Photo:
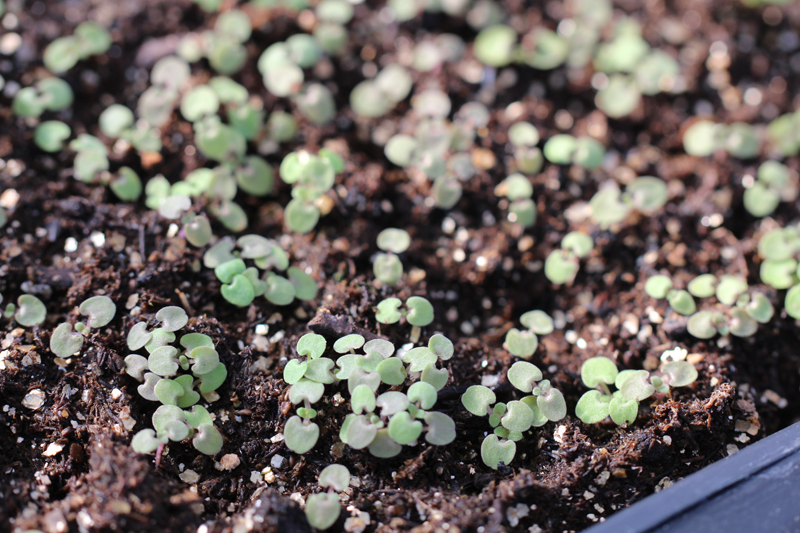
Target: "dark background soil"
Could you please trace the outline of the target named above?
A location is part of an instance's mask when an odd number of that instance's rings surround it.
[[[20,193],[0,238],[0,288],[5,302],[16,301],[24,281],[51,285],[46,323],[26,329],[0,318],[0,350],[7,350],[0,373],[0,530],[87,531],[310,531],[297,500],[314,491],[318,472],[333,461],[346,465],[355,477],[344,506],[370,513],[370,531],[551,531],[578,530],[798,419],[800,402],[797,324],[782,311],[783,293],[767,291],[779,312],[750,339],[699,341],[685,333],[685,320],[642,292],[647,276],[664,271],[685,282],[698,273],[739,274],[758,285],[757,240],[764,230],[796,219],[796,204],[781,204],[771,220],[756,220],[743,210],[741,177],[758,165],[720,155],[702,160],[684,155],[679,139],[689,117],[709,110],[717,121],[763,122],[794,109],[800,54],[795,31],[800,25],[800,5],[752,10],[733,2],[686,1],[617,3],[643,23],[650,43],[672,49],[658,33],[670,22],[683,27],[682,66],[689,82],[686,95],[647,97],[632,117],[616,122],[595,111],[589,77],[519,68],[517,82],[497,96],[489,131],[479,142],[502,162],[507,156],[505,106],[519,100],[544,139],[557,132],[555,111],[568,110],[578,134],[599,123],[608,147],[620,153],[616,168],[584,174],[550,165],[534,180],[540,218],[526,234],[504,221],[504,210],[491,191],[504,176],[502,164],[468,182],[460,204],[449,213],[427,206],[428,183],[418,183],[387,163],[368,135],[378,122],[359,122],[345,104],[351,88],[361,80],[362,47],[369,42],[383,65],[394,61],[395,43],[447,30],[470,40],[475,34],[462,21],[431,13],[400,25],[378,23],[376,2],[357,6],[348,55],[332,62],[335,74],[327,80],[341,109],[335,123],[318,129],[303,123],[298,138],[281,152],[333,142],[348,154],[346,172],[337,179],[335,208],[309,236],[282,234],[282,209],[291,195],[283,183],[267,201],[239,194],[252,223],[248,231],[279,239],[298,266],[310,266],[321,287],[318,301],[276,308],[261,299],[245,310],[224,302],[212,270],[193,268],[203,253],[167,235],[169,223],[140,203],[121,203],[103,186],[82,184],[71,177],[72,153],[45,155],[32,144],[32,125],[12,115],[9,95],[0,96],[0,189]],[[456,342],[456,356],[447,363],[453,379],[441,393],[437,408],[455,418],[459,436],[452,445],[407,447],[398,458],[377,461],[368,454],[335,446],[347,404],[323,404],[321,439],[311,453],[294,455],[277,439],[289,412],[281,369],[313,317],[316,331],[333,337],[355,326],[405,344],[408,326],[377,327],[372,307],[385,296],[425,295],[436,307],[436,321],[423,331],[423,339],[439,330]],[[459,394],[485,376],[503,375],[514,359],[502,346],[504,334],[529,309],[544,309],[561,325],[542,339],[534,360],[565,394],[571,411],[584,389],[578,376],[582,360],[595,355],[615,356],[626,369],[652,366],[663,350],[679,345],[688,349],[701,374],[696,384],[641,407],[637,421],[625,430],[610,424],[585,425],[573,417],[540,428],[520,442],[513,465],[494,472],[483,465],[478,451],[488,425],[462,410]],[[211,26],[213,19],[188,1],[7,1],[19,24],[1,31],[19,33],[23,42],[16,55],[0,58],[0,70],[7,83],[27,86],[44,74],[39,58],[46,44],[88,18],[110,25],[115,42],[109,54],[84,61],[64,76],[77,93],[74,108],[57,115],[77,132],[97,133],[97,115],[112,102],[134,106],[153,61],[175,49],[174,36]],[[212,410],[226,442],[219,457],[199,456],[189,445],[171,445],[156,467],[152,456],[138,456],[128,447],[133,433],[149,425],[154,405],[137,396],[135,381],[122,373],[127,329],[167,304],[183,306],[191,316],[189,328],[212,336],[230,373]],[[591,198],[601,180],[634,175],[657,175],[669,182],[670,203],[655,217],[631,218],[613,232],[566,220],[566,209]],[[86,298],[103,292],[119,303],[116,319],[87,338],[82,356],[59,368],[48,348],[50,332]],[[145,169],[135,152],[112,154],[112,170],[127,164],[146,178],[162,173],[174,182],[207,161],[186,154],[192,129],[177,118],[164,129],[163,160]],[[377,232],[388,226],[407,228],[414,240],[402,259],[407,271],[425,270],[393,290],[373,282],[371,263]],[[555,287],[542,275],[542,261],[568,230],[580,228],[592,232],[597,245],[571,286]],[[288,12],[259,12],[246,69],[234,77],[263,99],[267,110],[290,107],[266,93],[254,64],[261,51],[298,28]],[[764,97],[760,106],[724,106],[724,96],[710,85],[706,50],[716,40],[729,46],[731,86],[758,86]],[[456,109],[478,91],[451,66],[417,76],[417,84],[447,87]],[[531,27],[539,22],[553,28],[562,15],[561,4],[506,1],[505,9]],[[22,406],[22,399],[35,388],[44,391],[46,402],[38,411]],[[279,456],[285,458],[269,483],[250,479]],[[241,464],[230,472],[214,467],[222,454],[237,454]],[[514,528],[507,511],[521,502],[530,507]],[[514,397],[503,377],[495,389],[502,400]],[[398,121],[409,105],[404,102],[386,120]],[[193,66],[199,81],[209,75],[205,63]],[[63,251],[69,237],[78,240],[77,252]],[[88,239],[96,231],[106,238],[98,248]],[[456,232],[442,230],[446,216],[456,222]],[[64,448],[52,457],[42,454],[54,443]],[[257,324],[269,324],[267,336],[255,336]],[[710,227],[707,217],[721,215],[720,227]],[[199,474],[197,481],[181,479],[187,469]],[[346,510],[333,530],[343,528]],[[797,171],[797,157],[785,162]]]

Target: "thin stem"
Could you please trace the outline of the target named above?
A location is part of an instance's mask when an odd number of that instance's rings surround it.
[[[612,396],[612,395],[609,388],[608,388],[607,384],[601,381],[599,384],[604,394],[608,396]]]

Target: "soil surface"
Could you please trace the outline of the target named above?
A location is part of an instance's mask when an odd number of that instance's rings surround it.
[[[9,1],[1,32],[18,34],[22,41],[14,55],[0,57],[6,92],[0,96],[0,194],[10,216],[0,238],[0,289],[6,302],[15,302],[25,282],[50,286],[39,293],[49,312],[45,324],[26,328],[0,317],[0,530],[85,531],[310,532],[301,504],[325,466],[338,461],[354,474],[335,531],[357,510],[369,512],[368,532],[420,532],[577,531],[795,421],[800,413],[800,329],[783,311],[783,293],[763,287],[776,307],[776,317],[752,337],[699,341],[685,332],[686,320],[642,291],[646,277],[663,271],[684,283],[699,273],[738,274],[759,285],[756,243],[763,231],[795,220],[797,204],[783,202],[771,218],[756,220],[742,208],[742,177],[758,166],[720,154],[703,160],[685,155],[680,138],[691,116],[706,113],[719,122],[765,123],[797,106],[800,5],[751,9],[733,1],[619,2],[617,6],[643,23],[645,37],[655,44],[669,25],[680,47],[686,94],[647,97],[630,118],[611,121],[594,108],[589,68],[584,76],[522,68],[491,104],[492,120],[477,142],[501,162],[467,183],[460,203],[448,212],[430,206],[428,183],[390,165],[368,136],[381,123],[397,129],[408,101],[380,121],[358,120],[346,104],[349,92],[363,77],[364,56],[386,66],[427,33],[453,32],[471,41],[475,33],[462,20],[431,13],[402,24],[380,22],[378,2],[356,5],[349,52],[331,63],[334,74],[323,80],[335,91],[339,112],[334,124],[319,128],[303,122],[297,138],[269,160],[276,165],[291,150],[332,144],[348,156],[346,171],[337,177],[333,210],[306,236],[284,233],[281,216],[291,188],[283,183],[265,200],[238,194],[251,220],[247,232],[278,239],[297,266],[310,267],[320,287],[318,300],[277,308],[262,299],[242,310],[223,300],[213,271],[197,267],[204,253],[169,233],[170,223],[140,203],[122,203],[104,186],[81,183],[71,176],[73,152],[47,155],[32,143],[33,123],[13,116],[9,87],[29,85],[43,75],[40,57],[46,44],[88,18],[110,26],[114,43],[108,54],[83,61],[63,76],[77,93],[74,106],[54,117],[67,122],[75,133],[97,133],[97,116],[111,102],[134,107],[154,60],[175,50],[175,36],[213,26],[213,17],[187,1]],[[436,406],[456,420],[458,436],[451,446],[407,446],[399,457],[386,460],[336,445],[347,402],[332,402],[335,385],[323,401],[319,443],[301,456],[286,449],[280,434],[290,411],[281,372],[299,337],[311,329],[332,338],[357,328],[405,344],[411,328],[376,324],[373,307],[386,296],[426,295],[437,313],[422,338],[440,331],[455,342],[456,355],[446,363],[452,377]],[[226,441],[217,458],[199,454],[189,445],[170,445],[157,462],[130,449],[131,436],[149,425],[155,405],[136,394],[137,382],[123,373],[127,330],[165,305],[180,305],[191,315],[188,330],[210,334],[230,374],[210,408]],[[480,444],[489,425],[462,409],[460,395],[469,385],[490,382],[502,401],[515,397],[504,376],[514,357],[501,346],[506,332],[530,309],[543,309],[556,319],[557,330],[543,337],[533,360],[566,396],[570,416],[533,431],[519,444],[513,465],[493,471],[480,460]],[[565,131],[597,134],[617,157],[614,163],[592,173],[548,164],[534,179],[538,223],[527,231],[505,221],[505,204],[491,193],[504,175],[509,103],[546,137]],[[579,378],[581,361],[596,354],[614,357],[622,368],[653,368],[663,350],[685,346],[700,373],[696,384],[642,403],[637,421],[625,429],[609,423],[585,425],[571,413],[584,388]],[[631,218],[608,232],[572,216],[605,179],[651,174],[668,181],[671,200],[656,216]],[[58,365],[49,349],[50,334],[87,296],[108,294],[119,306],[114,321],[87,337],[82,354]],[[111,151],[112,170],[127,164],[145,178],[161,173],[174,182],[208,162],[191,149],[191,128],[177,117],[163,129],[163,159],[146,167],[134,151]],[[263,99],[266,110],[292,107],[268,94],[254,65],[263,48],[297,31],[296,16],[281,10],[258,11],[246,68],[234,77]],[[543,276],[542,262],[569,230],[591,231],[597,244],[571,286],[554,286]],[[402,257],[407,274],[397,289],[374,282],[371,264],[377,232],[390,226],[408,229],[413,244]],[[714,41],[728,45],[730,89],[757,87],[763,100],[751,106],[715,87],[705,60]],[[446,87],[456,109],[481,88],[462,79],[456,64],[418,75],[415,85]],[[502,4],[524,27],[555,26],[564,13],[560,2],[534,3],[509,0]],[[22,402],[35,389],[44,393],[44,405],[34,411]],[[224,454],[236,454],[239,465],[227,471],[220,462]],[[192,72],[204,80],[210,69],[202,62]],[[798,171],[800,160],[791,157],[785,163]],[[213,221],[216,235],[229,233]]]

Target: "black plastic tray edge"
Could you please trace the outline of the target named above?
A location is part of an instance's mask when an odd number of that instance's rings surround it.
[[[714,497],[721,494],[789,456],[796,453],[800,454],[800,421],[732,455],[710,465],[667,488],[640,501],[606,520],[587,529],[583,533],[647,533],[667,524],[673,519],[688,512]],[[764,523],[765,531],[769,530],[768,523]],[[768,510],[761,509],[765,516]],[[760,512],[754,508],[753,512]]]

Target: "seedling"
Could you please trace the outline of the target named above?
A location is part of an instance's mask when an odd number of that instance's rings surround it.
[[[405,230],[394,228],[387,228],[380,232],[377,238],[377,245],[383,252],[377,254],[374,259],[373,264],[373,272],[378,280],[388,285],[397,285],[403,274],[403,266],[397,254],[405,252],[410,245],[411,239],[409,234]]]
[[[143,348],[148,352],[148,358],[133,352],[125,358],[126,373],[143,384],[136,389],[143,398],[163,404],[154,412],[152,420],[154,429],[144,429],[134,436],[131,445],[136,453],[152,453],[170,441],[179,442],[191,437],[193,446],[200,452],[207,455],[216,455],[223,446],[222,436],[214,426],[211,416],[203,406],[197,404],[203,396],[209,402],[220,398],[216,392],[227,377],[227,369],[220,359],[210,336],[197,333],[184,334],[179,338],[180,349],[172,345],[177,339],[176,333],[188,324],[188,316],[181,307],[172,306],[163,308],[156,313],[155,318],[162,325],[151,330],[146,322],[138,322],[128,331],[127,344],[130,350],[137,351]]]
[[[12,110],[18,117],[35,118],[40,116],[46,111],[60,111],[68,108],[72,105],[74,98],[73,92],[69,84],[60,78],[48,77],[40,80],[31,87],[26,87],[19,90],[14,97],[12,104]]]
[[[544,312],[540,310],[534,310],[524,313],[520,318],[520,323],[526,328],[523,332],[515,328],[511,328],[507,333],[505,339],[505,347],[515,356],[529,359],[536,351],[538,344],[538,340],[537,335],[543,335],[551,333],[554,328],[553,319]]]
[[[58,38],[49,44],[43,53],[43,60],[46,67],[54,73],[60,74],[69,70],[79,61],[94,55],[104,54],[109,48],[111,44],[111,36],[105,28],[93,22],[85,22],[77,26],[72,36]]]
[[[507,465],[513,460],[516,450],[516,442],[524,439],[524,433],[534,427],[539,427],[550,421],[560,420],[566,416],[567,410],[566,403],[561,392],[551,386],[550,380],[543,380],[543,374],[539,368],[529,362],[519,361],[511,366],[507,373],[508,380],[518,390],[531,395],[506,403],[498,402],[495,393],[487,387],[473,384],[462,396],[462,404],[472,415],[484,417],[488,415],[490,424],[494,429],[494,433],[485,438],[481,447],[481,455],[485,464],[493,469],[497,469],[500,463]]]
[[[586,257],[592,250],[594,243],[593,239],[588,235],[581,232],[576,231],[568,233],[562,240],[560,248],[552,251],[548,256],[545,262],[544,269],[545,276],[554,284],[559,285],[572,282],[577,274],[579,267],[579,259]]]
[[[316,529],[325,530],[331,527],[337,520],[341,511],[337,492],[342,492],[349,486],[350,474],[346,467],[336,464],[326,466],[319,475],[318,481],[319,487],[328,488],[328,492],[309,495],[306,503],[305,514],[310,525]]]
[[[95,296],[83,301],[79,308],[80,314],[88,317],[86,323],[78,322],[74,325],[75,333],[72,325],[68,321],[58,325],[53,332],[50,339],[50,349],[57,356],[61,358],[67,358],[80,351],[84,341],[84,337],[89,335],[91,329],[105,326],[114,318],[116,311],[116,306],[112,300],[106,296]]]
[[[393,64],[384,68],[372,80],[365,80],[356,85],[350,94],[350,106],[359,117],[370,118],[376,118],[385,115],[408,96],[411,90],[413,82],[410,73],[403,67],[398,64]]]
[[[518,173],[509,176],[504,180],[495,188],[494,192],[496,196],[504,196],[510,200],[508,219],[511,222],[517,222],[526,228],[531,227],[535,224],[537,215],[536,205],[532,199],[533,193],[533,188],[528,178]]]
[[[627,185],[623,194],[615,182],[606,182],[592,198],[589,204],[592,220],[604,228],[624,221],[632,211],[637,211],[646,215],[654,215],[665,205],[668,199],[667,185],[659,178],[651,176],[643,176],[635,179]]]
[[[305,151],[293,152],[286,156],[281,164],[279,172],[281,179],[286,183],[293,185],[292,194],[293,198],[286,207],[284,214],[284,222],[290,230],[299,233],[308,233],[315,227],[319,219],[323,214],[327,214],[330,198],[325,195],[334,185],[336,174],[344,171],[344,160],[337,154],[327,149],[322,149],[317,157]],[[322,212],[321,206],[325,208],[325,213]]]
[[[674,290],[672,281],[668,276],[660,275],[651,276],[645,284],[645,292],[651,297],[660,299],[667,298],[671,308],[681,315],[690,316],[687,322],[687,329],[690,334],[700,339],[711,339],[718,333],[724,336],[729,334],[740,337],[752,336],[757,330],[758,324],[770,322],[775,310],[768,298],[760,293],[748,294],[748,285],[743,279],[725,274],[719,278],[710,274],[703,274],[696,277],[688,283],[686,290]],[[720,304],[713,308],[698,311],[694,298],[707,298],[715,295]]]
[[[376,307],[376,319],[379,323],[386,324],[393,324],[399,322],[401,318],[405,318],[407,322],[413,326],[409,339],[415,343],[418,341],[421,333],[421,327],[427,326],[433,321],[434,315],[434,311],[433,307],[428,300],[422,297],[412,296],[406,300],[404,307],[402,301],[397,298],[387,298],[378,303]]]
[[[749,213],[756,217],[764,217],[773,213],[781,201],[792,202],[797,197],[798,187],[796,174],[784,165],[776,161],[766,161],[759,166],[756,180],[744,191],[743,202],[745,207]]]
[[[702,157],[711,155],[718,150],[723,150],[735,157],[742,159],[750,159],[757,156],[760,149],[761,141],[754,127],[745,123],[737,122],[729,125],[717,124],[707,120],[700,120],[691,125],[684,134],[683,141],[684,149],[688,154]]]
[[[22,326],[30,326],[42,324],[46,318],[46,307],[40,299],[33,295],[26,294],[19,296],[17,301],[16,312],[14,316],[15,320]],[[0,302],[2,302],[2,297],[0,294]]]
[[[621,426],[634,422],[637,416],[639,403],[657,393],[668,393],[670,388],[687,386],[697,379],[697,371],[691,363],[673,356],[678,352],[671,350],[662,354],[662,363],[658,373],[652,374],[645,370],[624,370],[620,372],[612,359],[600,356],[587,359],[581,367],[581,379],[588,388],[593,389],[583,395],[576,406],[576,415],[586,424],[598,423],[610,416],[613,422]],[[612,393],[609,386],[613,384],[617,390]],[[680,352],[685,359],[685,352]]]
[[[589,170],[593,170],[600,167],[603,161],[605,154],[605,148],[596,140],[585,136],[577,138],[567,134],[560,134],[552,137],[545,143],[543,152],[546,159],[553,163],[562,165],[573,164]]]

